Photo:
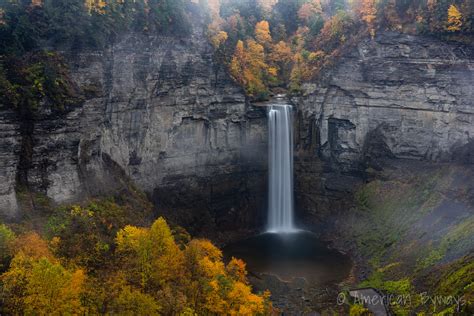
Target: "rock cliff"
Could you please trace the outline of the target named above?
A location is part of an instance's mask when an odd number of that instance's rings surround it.
[[[213,61],[213,51],[207,40],[202,21],[194,22],[192,34],[184,37],[148,36],[141,34],[127,34],[107,50],[97,52],[65,53],[73,79],[84,93],[85,102],[81,105],[59,113],[43,110],[27,120],[31,130],[27,133],[21,126],[25,120],[16,113],[5,108],[1,111],[0,212],[9,216],[18,216],[18,206],[16,194],[18,173],[24,172],[29,189],[45,194],[57,203],[75,202],[94,195],[117,193],[124,175],[152,197],[160,210],[173,218],[179,218],[182,224],[196,227],[204,223],[210,227],[218,221],[221,226],[238,224],[256,217],[248,213],[262,208],[265,200],[266,151],[265,112],[246,103],[242,90],[232,82],[225,70]],[[29,136],[32,149],[25,153],[24,142]]]
[[[336,67],[325,73],[317,83],[305,84],[304,95],[293,100],[298,110],[296,175],[296,189],[299,208],[314,214],[349,207],[342,201],[365,176],[365,172],[368,167],[377,170],[383,168],[382,161],[387,158],[434,161],[455,161],[463,163],[474,163],[474,51],[472,47],[444,42],[431,38],[390,33],[382,33],[373,40],[362,41],[347,54],[337,61]]]
[[[180,38],[127,33],[111,47],[103,51],[64,53],[73,79],[84,94],[84,104],[61,111],[42,110],[27,118],[4,106],[0,107],[0,212],[5,216],[14,217],[19,215],[17,191],[19,178],[25,179],[30,190],[45,194],[57,203],[78,202],[88,197],[120,192],[124,177],[130,179],[153,199],[159,211],[189,227],[212,226],[216,224],[223,229],[262,222],[266,201],[266,124],[265,111],[246,102],[242,91],[232,81],[222,67],[214,63],[212,48],[207,41],[202,21],[195,21],[191,35]],[[336,66],[315,83],[306,84],[304,96],[294,99],[296,118],[295,188],[298,210],[314,217],[325,216],[325,211],[348,207],[346,196],[365,178],[367,168],[381,168],[384,157],[436,161],[473,162],[474,108],[474,54],[472,48],[427,38],[384,32],[373,41],[365,40],[339,60]]]

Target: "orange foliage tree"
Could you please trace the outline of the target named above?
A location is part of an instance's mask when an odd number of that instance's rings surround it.
[[[270,27],[268,22],[266,21],[261,21],[256,24],[255,29],[255,37],[258,43],[262,45],[267,46],[272,43],[272,38],[270,32]]]
[[[303,4],[298,11],[298,18],[304,22],[307,23],[309,22],[311,18],[318,14],[323,14],[320,0],[313,0]]]
[[[446,27],[447,31],[452,32],[456,32],[461,30],[462,22],[462,15],[461,13],[455,5],[451,5],[448,9],[448,18]]]
[[[178,315],[203,315],[216,314],[239,315],[264,315],[273,312],[268,293],[253,294],[246,278],[245,264],[240,260],[234,258],[226,265],[222,259],[222,252],[209,241],[200,239],[195,239],[180,245],[176,242],[172,231],[164,219],[159,217],[149,228],[130,226],[126,226],[117,232],[115,242],[114,267],[87,277],[85,270],[77,267],[71,262],[66,265],[52,254],[49,243],[35,233],[23,234],[14,241],[14,257],[8,270],[0,276],[1,286],[0,297],[3,301],[0,312],[10,314],[65,315],[86,314]]]
[[[373,39],[375,36],[376,20],[377,14],[376,1],[374,0],[358,0],[358,8],[357,8],[360,15],[362,21],[364,21],[367,25],[370,34]]]
[[[15,255],[10,265],[10,269],[0,276],[3,290],[2,295],[4,312],[12,314],[32,314],[45,315],[80,314],[83,310],[81,299],[86,279],[84,269],[65,269],[52,254],[46,241],[41,238],[37,233],[32,232],[21,236],[14,243]]]
[[[230,72],[232,76],[238,83],[244,87],[248,95],[253,96],[263,95],[267,93],[267,87],[265,83],[270,77],[276,75],[276,70],[268,65],[265,60],[265,52],[264,47],[253,39],[248,39],[245,44],[239,40],[236,46],[230,65]]]

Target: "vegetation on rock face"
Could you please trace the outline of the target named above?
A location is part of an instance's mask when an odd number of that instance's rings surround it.
[[[450,39],[469,40],[473,35],[474,7],[471,0],[452,1],[448,0],[432,1],[373,0],[337,1],[307,0],[249,1],[214,0],[207,3],[211,15],[211,22],[209,26],[209,36],[220,54],[219,61],[227,64],[234,79],[245,88],[247,94],[256,98],[265,98],[272,88],[283,88],[295,92],[299,91],[302,83],[316,77],[322,69],[333,64],[339,56],[361,38],[368,35],[373,38],[380,30],[393,30],[415,34],[430,34]],[[258,42],[258,62],[254,63],[254,56],[251,45]]]
[[[192,27],[187,22],[186,0],[99,0],[36,0],[32,1],[4,0],[0,2],[0,103],[15,108],[22,107],[27,110],[36,110],[43,103],[54,109],[62,110],[78,102],[78,90],[69,79],[67,67],[56,50],[74,51],[86,49],[101,49],[112,43],[115,38],[128,31],[157,34],[187,35]]]
[[[34,1],[12,0],[2,0],[0,4],[1,11],[0,20],[0,55],[19,54],[47,47],[72,49],[101,48],[123,32],[128,31],[147,32],[151,34],[168,34],[179,35],[188,34],[191,27],[187,22],[187,1],[183,0],[70,0],[40,0]]]
[[[0,59],[0,104],[8,105],[16,110],[24,112],[36,111],[43,105],[47,108],[61,111],[80,102],[79,90],[70,79],[68,73],[68,69],[61,57],[57,53],[51,52],[40,52],[36,53],[28,53],[22,57],[14,56],[8,56],[4,57],[3,64]]]
[[[346,238],[353,240],[357,243],[356,250],[372,268],[367,278],[360,283],[359,287],[374,287],[393,297],[390,308],[398,315],[407,315],[412,312],[441,315],[449,315],[453,314],[468,315],[472,314],[474,306],[474,282],[472,249],[474,234],[473,217],[457,214],[455,210],[472,206],[467,188],[459,187],[465,177],[470,177],[462,167],[450,166],[446,165],[438,168],[422,169],[407,175],[387,178],[392,180],[374,180],[363,186],[356,194],[357,207],[344,225],[339,228],[347,234]],[[453,205],[450,201],[454,198],[458,204]]]
[[[0,277],[1,297],[3,303],[0,309],[1,314],[46,314],[50,315],[71,314],[132,314],[137,315],[180,314],[193,315],[200,314],[261,315],[272,313],[269,293],[253,294],[246,278],[245,264],[240,260],[234,258],[226,265],[222,260],[222,252],[207,240],[183,238],[183,229],[172,230],[163,218],[159,218],[149,228],[123,224],[132,221],[124,208],[109,200],[92,202],[87,207],[73,206],[52,216],[46,228],[49,238],[45,239],[35,232],[21,233],[17,238],[10,229],[2,224],[0,228],[0,248],[2,252],[3,273]]]
[[[360,39],[369,35],[373,38],[379,30],[392,30],[420,34],[432,34],[450,39],[469,40],[474,32],[474,6],[470,0],[430,0],[414,1],[392,0],[339,0],[333,1],[311,0],[238,0],[75,0],[66,2],[61,0],[37,0],[33,1],[5,0],[0,2],[0,56],[17,56],[44,48],[77,50],[91,48],[103,48],[123,33],[129,31],[150,34],[171,34],[178,37],[190,33],[191,25],[188,21],[198,2],[204,12],[208,12],[210,20],[208,30],[210,41],[215,49],[217,62],[228,66],[230,74],[245,90],[247,94],[256,98],[266,98],[271,89],[283,88],[295,92],[300,91],[302,83],[316,77],[322,69],[333,64],[341,54]],[[14,84],[0,67],[0,91],[11,102],[17,102],[17,94]],[[2,61],[4,69],[7,62]]]
[[[14,239],[15,239],[15,235],[12,230],[7,227],[6,225],[2,224],[0,224],[0,271],[3,271],[8,264],[8,263],[11,258],[9,253]]]

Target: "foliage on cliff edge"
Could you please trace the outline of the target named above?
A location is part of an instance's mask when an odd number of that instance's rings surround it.
[[[231,75],[245,90],[248,95],[257,98],[265,98],[271,90],[289,89],[292,93],[298,93],[303,82],[313,79],[325,68],[334,64],[338,57],[363,38],[374,38],[379,31],[388,30],[414,34],[429,34],[445,39],[472,42],[474,31],[474,3],[469,0],[427,0],[415,1],[393,0],[356,0],[352,1],[338,0],[333,1],[315,0],[262,0],[256,1],[208,0],[206,11],[210,11],[209,35],[219,57],[218,61],[227,64]]]

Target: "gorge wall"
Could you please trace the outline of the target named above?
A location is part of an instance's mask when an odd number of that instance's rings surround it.
[[[243,92],[213,60],[213,51],[207,40],[203,20],[196,19],[190,36],[180,37],[127,34],[105,51],[64,53],[70,67],[72,78],[83,92],[85,102],[61,112],[43,109],[27,119],[5,106],[0,106],[0,210],[2,215],[10,217],[20,216],[17,183],[19,173],[26,178],[30,190],[45,194],[57,203],[77,202],[89,197],[120,192],[124,177],[130,179],[152,198],[160,211],[188,227],[217,226],[223,229],[263,223],[266,201],[267,143],[265,110],[247,103]],[[383,32],[374,40],[365,40],[344,56],[316,83],[305,84],[303,96],[294,99],[296,123],[295,184],[297,208],[301,215],[307,215],[316,222],[333,211],[347,208],[350,202],[347,198],[366,177],[368,168],[381,170],[384,158],[473,163],[474,107],[474,54],[472,48],[428,38]]]
[[[171,218],[179,218],[181,224],[192,227],[220,225],[244,225],[256,218],[255,211],[264,208],[266,191],[266,112],[247,104],[243,92],[227,75],[224,68],[213,61],[213,50],[208,42],[203,21],[196,17],[191,34],[181,38],[175,37],[128,34],[107,50],[98,52],[65,53],[72,77],[84,94],[85,102],[81,105],[59,113],[43,109],[27,120],[32,131],[26,136],[17,112],[1,107],[0,180],[0,213],[11,217],[18,216],[17,185],[16,181],[20,171],[26,174],[29,189],[46,195],[57,203],[68,203],[80,201],[88,197],[119,192],[124,176],[130,179],[142,190],[150,195],[160,210]],[[24,137],[31,137],[31,148],[25,154]]]
[[[298,110],[296,177],[296,186],[298,210],[308,212],[311,218],[317,218],[338,210],[348,209],[351,202],[347,198],[371,171],[382,170],[385,159],[400,159],[473,164],[474,160],[474,48],[457,44],[444,42],[431,38],[390,33],[381,33],[373,40],[362,41],[347,54],[338,59],[334,68],[326,72],[318,82],[304,85],[304,96],[292,99]]]

